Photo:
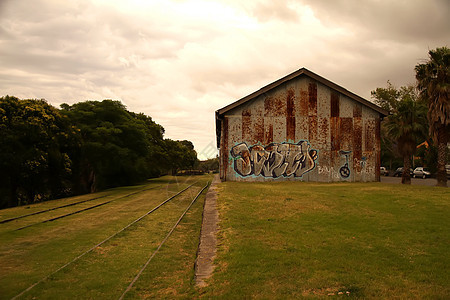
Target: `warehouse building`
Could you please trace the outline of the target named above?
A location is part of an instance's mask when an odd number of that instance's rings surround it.
[[[216,111],[216,129],[217,143],[220,154],[220,176],[222,180],[241,181],[299,180],[304,181],[327,182],[342,181],[363,182],[380,180],[380,121],[388,112],[374,104],[356,95],[326,79],[306,69],[302,68],[221,109]]]

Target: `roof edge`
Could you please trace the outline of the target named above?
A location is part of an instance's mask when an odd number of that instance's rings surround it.
[[[323,77],[303,67],[302,68],[275,81],[248,95],[220,109],[216,111],[216,118],[237,107],[275,88],[288,81],[298,77],[302,75],[305,75],[331,88],[368,107],[376,111],[382,115],[387,116],[389,112],[375,104],[355,94]]]

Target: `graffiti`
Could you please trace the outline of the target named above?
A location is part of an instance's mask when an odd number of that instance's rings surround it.
[[[366,165],[366,161],[367,159],[364,155],[361,159],[360,163],[361,165],[361,169],[364,169]]]
[[[316,161],[318,157],[318,151],[310,148],[310,144],[306,141],[301,141],[297,144],[289,143],[272,143],[267,146],[255,145],[249,148],[245,142],[235,145],[230,152],[234,162],[234,169],[236,173],[244,177],[249,175],[277,178],[281,176],[287,177],[292,176],[297,177],[301,177],[308,172],[314,169],[316,165]]]
[[[350,175],[349,163],[349,159],[350,153],[353,151],[346,151],[340,150],[339,153],[340,155],[345,156],[346,161],[344,165],[339,169],[339,174],[340,172],[341,177],[346,178],[348,178]]]
[[[334,167],[322,166],[318,166],[318,174],[321,175],[323,174],[331,177],[332,178],[338,179],[340,178],[340,174],[338,170],[335,170]]]
[[[368,163],[368,159],[369,161],[370,157],[363,156],[360,160],[356,158],[354,158],[354,166],[360,165],[360,168],[355,168],[355,172],[358,174],[365,176],[370,176],[375,174],[375,167],[369,164]]]

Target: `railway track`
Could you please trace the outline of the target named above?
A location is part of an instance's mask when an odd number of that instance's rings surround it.
[[[17,220],[28,217],[33,216],[60,209],[73,206],[92,201],[108,197],[114,194],[110,193],[106,195],[99,196],[92,198],[63,205],[58,206],[27,214],[22,215],[15,217],[2,220],[0,220],[0,224],[2,224]],[[161,185],[148,188],[141,189],[137,191],[128,194],[124,196],[121,196],[113,200],[117,200],[119,199],[128,197],[145,191],[154,189],[162,186]]]
[[[68,204],[59,206],[52,208],[47,209],[35,212],[28,214],[23,215],[16,217],[11,218],[3,220],[0,221],[0,224],[2,224],[6,223],[20,219],[27,217],[32,216],[59,209],[72,206],[83,203],[99,199],[104,198],[110,196],[108,195],[102,195],[104,196],[95,197],[91,199],[84,200]]]
[[[44,282],[57,273],[71,265],[102,245],[112,240],[121,233],[128,230],[138,230],[138,227],[134,225],[153,213],[166,204],[180,196],[187,191],[194,188],[196,183],[192,183],[191,185],[178,191],[176,194],[169,197],[154,207],[114,233],[75,257],[71,260],[37,281],[11,299],[17,299],[19,298],[31,290],[36,286]],[[150,257],[136,276],[123,293],[120,298],[121,300],[124,296],[131,288],[156,254],[167,240],[189,210],[195,202],[207,187],[209,184],[208,182],[197,194],[192,200],[187,208],[183,212],[177,221],[159,244],[156,250],[152,253]],[[107,203],[105,203],[94,206],[97,207],[101,206]],[[72,215],[76,212],[73,212],[68,215]],[[140,192],[138,191],[133,194]],[[49,220],[43,221],[48,222]],[[131,195],[126,195],[126,197]]]
[[[24,225],[12,230],[17,231],[21,230],[37,225],[58,220],[67,217],[94,209],[105,205],[115,201],[124,199],[134,195],[158,188],[162,187],[164,185],[159,185],[157,186],[147,187],[127,194],[122,196],[119,196],[107,201],[93,205],[89,207],[85,207],[68,212],[58,216],[52,216],[40,221],[29,224]],[[71,207],[75,207],[75,208],[84,203],[87,203],[96,200],[109,197],[115,194],[110,192],[109,194],[95,197],[88,199],[84,200],[57,206],[31,213],[22,215],[16,217],[0,220],[0,225],[14,221],[18,221],[29,217],[43,214],[56,211],[65,208]],[[179,184],[179,182],[170,182],[166,186],[167,189],[170,184]]]
[[[114,201],[120,200],[146,191],[154,189],[161,186],[156,186],[158,187],[153,187],[140,190],[108,201],[88,207],[71,212],[55,217],[51,218],[24,226],[15,229],[15,231],[21,230],[32,226],[53,221],[60,219],[80,213],[102,206],[110,203]],[[105,196],[98,197],[91,199],[82,201],[71,204],[65,205],[50,209],[23,216],[16,218],[17,219],[24,217],[30,216],[51,211],[87,202],[110,196],[109,194]]]

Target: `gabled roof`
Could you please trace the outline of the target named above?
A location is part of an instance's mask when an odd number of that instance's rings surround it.
[[[312,72],[305,68],[302,68],[276,81],[265,86],[257,91],[230,104],[216,111],[216,127],[217,145],[219,148],[220,142],[220,130],[221,124],[220,120],[223,115],[227,112],[243,104],[248,102],[261,95],[277,87],[286,82],[299,77],[303,76],[307,76],[336,91],[376,111],[383,116],[387,116],[389,112],[380,107],[373,103],[359,96],[336,84]]]
[[[348,97],[378,112],[382,115],[387,116],[388,112],[375,104],[359,96],[336,84],[312,72],[305,68],[302,68],[262,88],[257,91],[226,106],[216,111],[219,116],[269,91],[288,81],[301,76],[307,76],[317,81],[330,88],[335,90]]]

